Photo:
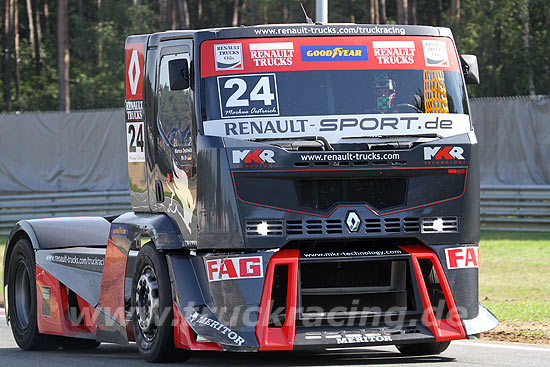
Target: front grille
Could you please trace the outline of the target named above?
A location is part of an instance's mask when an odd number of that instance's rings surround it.
[[[350,233],[343,221],[339,219],[325,219],[325,218],[302,220],[250,220],[246,221],[246,236],[282,236],[286,234],[288,236],[303,236],[307,235],[316,236],[327,236],[356,235],[373,234],[371,235],[422,233],[454,233],[459,231],[459,221],[457,216],[449,216],[447,217],[427,217],[423,218],[413,217],[392,217],[370,218],[364,219],[360,228],[356,233]]]
[[[382,232],[382,228],[381,221],[380,219],[366,219],[365,222],[365,229],[366,233],[380,233]]]
[[[341,234],[343,233],[343,225],[342,220],[322,219],[315,219],[311,220],[307,220],[303,221],[297,220],[292,220],[286,221],[286,231],[288,235],[302,235],[306,234],[310,235]]]
[[[312,179],[296,180],[295,184],[299,205],[305,208],[319,210],[326,210],[339,203],[365,203],[374,208],[382,210],[393,207],[405,205],[407,193],[407,178],[362,178],[360,179]]]
[[[384,227],[386,232],[389,233],[397,233],[401,231],[401,223],[400,218],[384,218]]]
[[[390,234],[395,233],[416,233],[420,232],[420,222],[419,218],[406,218],[402,219],[397,217],[392,217],[383,219],[377,218],[369,219],[365,219],[363,223],[365,227],[361,227],[357,233],[365,233],[369,234],[386,233]],[[333,220],[318,219],[304,221],[296,220],[286,221],[286,231],[288,236],[297,235],[327,235],[349,233],[341,220]]]
[[[385,219],[373,218],[364,220],[365,228],[366,233],[416,233],[420,232],[420,222],[419,218],[409,217],[401,218],[395,217],[383,218]]]
[[[407,233],[415,232],[419,232],[420,230],[420,223],[419,218],[404,218],[403,221],[403,231]]]

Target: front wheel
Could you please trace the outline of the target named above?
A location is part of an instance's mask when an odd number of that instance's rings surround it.
[[[37,322],[37,299],[36,276],[35,257],[34,250],[30,242],[26,239],[20,239],[14,246],[9,259],[8,266],[8,309],[11,327],[14,338],[18,346],[24,350],[56,350],[59,346],[59,337],[39,333]]]
[[[405,356],[414,356],[435,355],[439,354],[445,351],[450,345],[450,341],[444,342],[438,342],[424,343],[401,345],[396,346],[400,353]]]
[[[174,341],[173,310],[171,287],[166,260],[163,255],[159,253],[150,241],[139,251],[136,261],[132,287],[133,324],[136,343],[140,354],[147,362],[165,362],[177,360],[182,361],[189,359],[191,352],[186,350],[176,349]]]

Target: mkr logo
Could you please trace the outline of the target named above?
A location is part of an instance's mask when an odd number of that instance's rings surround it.
[[[233,164],[238,164],[244,161],[245,164],[258,163],[276,163],[273,158],[275,154],[273,150],[253,150],[255,151],[247,150],[232,150],[232,160]]]
[[[424,160],[432,160],[432,158],[436,160],[455,160],[453,159],[462,160],[466,159],[463,157],[464,149],[460,147],[454,147],[449,146],[445,147],[424,147]]]

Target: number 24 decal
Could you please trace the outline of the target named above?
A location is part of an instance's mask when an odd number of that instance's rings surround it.
[[[127,133],[128,133],[130,140],[129,148],[129,152],[136,152],[138,147],[139,149],[140,147],[140,152],[143,152],[144,147],[143,128],[143,124],[142,123],[138,124],[129,124]],[[137,138],[136,135],[136,125],[138,125],[137,129]]]
[[[144,124],[141,120],[140,122],[128,122],[126,125],[127,140],[127,144],[128,162],[145,162],[144,141]]]
[[[248,86],[245,80],[241,78],[232,78],[225,81],[224,86],[225,89],[232,89],[237,85],[237,89],[229,96],[226,103],[226,107],[246,107],[250,105],[250,101],[262,101],[267,106],[272,105],[275,99],[275,95],[271,92],[271,88],[269,80],[269,77],[265,76],[260,78],[256,84],[252,89],[250,93],[250,98],[241,98],[246,91]]]

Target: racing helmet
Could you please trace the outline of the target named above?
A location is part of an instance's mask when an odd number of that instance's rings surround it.
[[[396,95],[395,84],[394,80],[390,79],[387,73],[383,72],[378,72],[374,74],[374,81],[372,84],[372,91],[376,98],[376,108],[381,111],[385,111],[391,108],[393,104],[393,101]]]

